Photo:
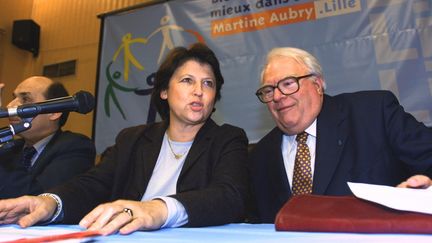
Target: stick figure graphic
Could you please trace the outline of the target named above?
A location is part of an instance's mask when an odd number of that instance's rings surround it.
[[[141,43],[145,44],[147,43],[147,39],[143,38],[138,38],[132,39],[132,33],[128,33],[122,37],[122,43],[116,51],[113,57],[113,61],[115,61],[122,50],[123,50],[124,62],[124,77],[125,81],[128,81],[129,77],[129,62],[130,62],[136,67],[141,70],[144,70],[144,68],[137,60],[133,55],[130,49],[130,45],[134,43]]]
[[[161,63],[160,62],[166,49],[170,50],[174,48],[174,44],[169,31],[173,30],[184,31],[183,27],[176,25],[173,24],[169,25],[170,18],[169,16],[165,16],[161,18],[160,23],[161,27],[158,28],[149,35],[147,39],[149,41],[153,36],[159,32],[161,32],[163,39],[163,43],[162,41],[159,57],[157,63]]]
[[[130,88],[122,85],[118,82],[122,75],[125,81],[129,81],[130,63],[132,63],[138,70],[144,70],[144,67],[140,64],[131,51],[131,45],[137,43],[147,44],[150,40],[153,37],[160,32],[163,40],[161,46],[157,64],[160,63],[165,52],[169,51],[175,48],[174,41],[171,36],[172,31],[180,31],[196,38],[197,41],[204,43],[204,38],[198,32],[191,29],[184,29],[183,27],[173,24],[169,24],[170,20],[170,16],[163,16],[160,21],[160,27],[155,30],[146,38],[132,38],[132,34],[128,33],[122,36],[122,42],[116,51],[111,62],[107,65],[105,73],[108,83],[105,93],[104,102],[105,114],[110,118],[112,103],[124,119],[126,119],[126,115],[121,106],[120,101],[117,96],[115,91],[126,92],[133,92],[139,96],[150,96],[153,90],[155,73],[151,73],[146,79],[148,87],[143,89],[139,88]],[[111,70],[111,67],[123,50],[124,61],[123,72]],[[155,122],[157,113],[154,104],[150,101],[147,117],[147,123]]]
[[[135,93],[136,94],[142,96],[150,96],[152,93],[154,85],[155,73],[153,73],[147,77],[146,80],[147,83],[150,88],[144,89],[138,89],[134,91]],[[152,123],[156,121],[156,116],[157,112],[156,108],[151,99],[150,100],[150,101],[147,118],[147,124]]]
[[[121,73],[117,71],[113,73],[112,74],[111,67],[113,63],[112,60],[107,66],[105,71],[108,84],[106,88],[104,100],[104,105],[106,117],[110,117],[111,115],[110,102],[111,98],[113,103],[116,106],[121,115],[122,115],[123,119],[126,119],[126,116],[114,91],[117,90],[124,92],[133,92],[137,89],[135,88],[129,88],[121,85],[115,81],[121,77]]]

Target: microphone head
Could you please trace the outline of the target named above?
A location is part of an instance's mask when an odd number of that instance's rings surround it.
[[[78,103],[78,109],[76,110],[78,113],[85,114],[93,110],[95,105],[95,100],[92,94],[88,92],[84,91],[78,91],[74,96],[75,99]]]

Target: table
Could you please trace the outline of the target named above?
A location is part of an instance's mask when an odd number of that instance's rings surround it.
[[[259,242],[278,242],[293,242],[297,243],[308,242],[333,243],[347,242],[352,243],[360,242],[377,243],[389,242],[394,243],[406,242],[413,243],[428,243],[432,242],[432,235],[422,234],[366,234],[344,233],[295,232],[276,232],[273,224],[228,224],[230,225],[196,228],[169,228],[156,231],[142,232],[138,232],[125,236],[119,234],[102,237],[97,237],[86,240],[89,242],[156,242],[164,243],[169,242],[198,242],[202,243],[239,242],[246,242],[250,243]],[[79,226],[75,225],[34,226],[27,229],[21,229],[17,226],[0,226],[0,241],[4,240],[7,235],[4,230],[12,227],[22,233],[20,237],[31,236],[33,231],[44,232],[54,232],[60,230],[72,230],[76,231],[80,230]],[[86,242],[81,240],[76,242]]]

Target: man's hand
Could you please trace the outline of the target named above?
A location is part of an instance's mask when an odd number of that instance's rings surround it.
[[[138,230],[150,230],[159,229],[165,222],[167,220],[168,212],[167,206],[163,200],[156,199],[156,200],[141,202],[142,201],[119,200],[113,202],[100,205],[90,212],[81,220],[80,225],[90,230],[99,230],[101,234],[106,235],[112,234],[118,231],[122,234],[128,234]],[[126,212],[128,208],[131,210],[130,213]]]
[[[0,224],[18,224],[22,227],[25,228],[35,224],[41,222],[48,220],[52,217],[55,212],[57,208],[57,204],[55,200],[48,196],[22,196],[22,197],[11,199],[0,200]]]
[[[429,177],[422,175],[416,175],[409,178],[405,181],[399,184],[397,187],[404,188],[427,188],[432,185],[432,181]]]

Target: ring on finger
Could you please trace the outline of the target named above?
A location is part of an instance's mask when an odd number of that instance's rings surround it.
[[[125,208],[124,207],[123,212],[126,213],[131,217],[133,217],[133,211],[129,208]]]

